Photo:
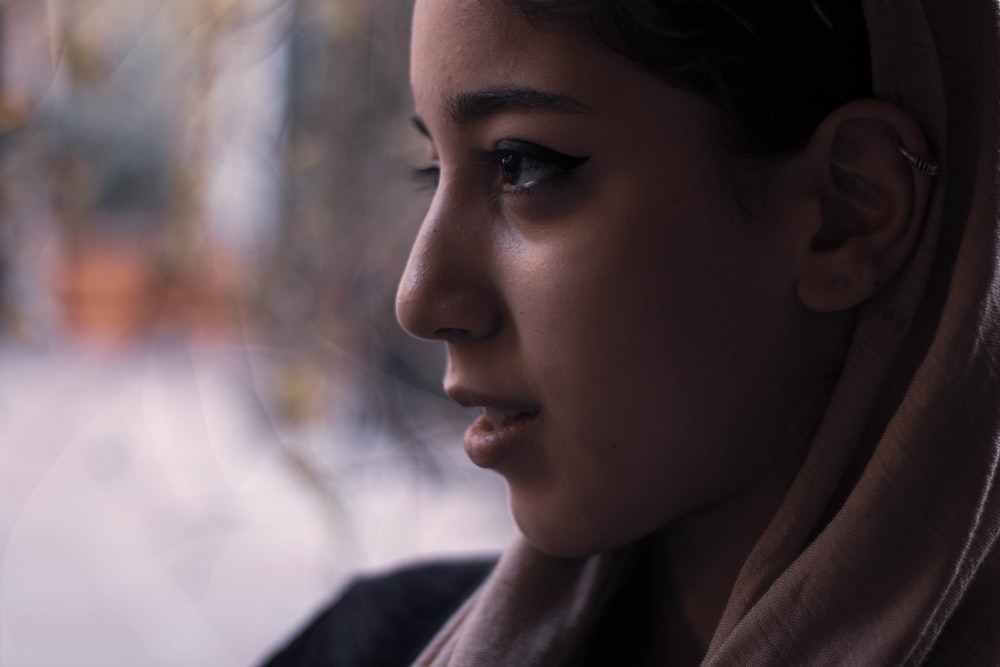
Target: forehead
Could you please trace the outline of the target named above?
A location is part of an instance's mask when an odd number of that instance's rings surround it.
[[[411,81],[418,112],[431,111],[434,104],[474,90],[527,87],[561,93],[581,93],[595,100],[600,98],[601,84],[618,78],[618,86],[624,86],[620,71],[633,69],[627,61],[582,37],[570,34],[545,24],[533,24],[501,0],[417,0],[414,13],[411,55]]]
[[[414,7],[412,45],[413,54],[424,64],[447,67],[453,60],[466,61],[473,65],[483,66],[490,62],[489,54],[511,40],[517,40],[519,32],[523,32],[529,25],[514,14],[502,0],[416,0]]]
[[[519,100],[511,107],[522,113],[535,109],[566,110],[565,106],[550,103],[553,97],[571,101],[569,111],[584,111],[574,129],[578,137],[600,138],[619,147],[686,145],[691,150],[715,149],[727,126],[724,114],[705,99],[664,83],[608,48],[587,37],[543,23],[533,24],[502,0],[417,0],[414,13],[411,59],[411,81],[417,120],[436,143],[450,136],[450,130],[478,127],[465,121],[501,114],[506,108],[480,104],[477,109],[491,108],[487,113],[458,114],[463,99],[482,98],[480,92],[520,90],[541,93],[541,97]],[[558,115],[559,123],[568,116]]]

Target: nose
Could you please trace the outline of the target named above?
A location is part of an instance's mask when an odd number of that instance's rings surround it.
[[[436,197],[420,228],[398,288],[396,300],[397,319],[406,331],[419,338],[452,342],[488,338],[500,327],[502,311],[492,275],[493,260],[489,233],[482,223],[467,224],[468,217],[464,217],[442,197]]]

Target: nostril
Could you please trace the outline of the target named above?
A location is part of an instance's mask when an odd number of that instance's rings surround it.
[[[476,286],[456,281],[431,280],[413,281],[404,279],[397,294],[396,315],[401,327],[412,335],[421,339],[451,341],[470,340],[489,336],[497,329],[501,318],[497,299],[486,286]]]
[[[433,339],[455,342],[485,338],[493,334],[499,325],[500,313],[496,299],[487,289],[464,286],[452,288],[447,294],[441,294],[435,303],[428,304],[427,310],[424,314],[426,330],[430,330]]]
[[[466,329],[451,327],[443,327],[434,331],[434,338],[447,342],[459,342],[463,340],[473,340],[484,336],[478,336]]]
[[[424,339],[454,342],[484,338],[494,333],[500,325],[501,317],[497,299],[485,289],[468,286],[425,285],[418,290],[401,290],[397,300],[397,318],[404,329],[412,335]]]
[[[415,298],[415,294],[411,291],[404,291],[401,285],[396,304],[396,317],[401,326],[406,332],[415,337],[429,340],[437,338],[436,332],[439,327],[435,326],[434,321],[430,314],[428,305]]]

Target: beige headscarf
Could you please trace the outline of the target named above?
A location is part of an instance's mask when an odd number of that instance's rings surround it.
[[[918,119],[943,170],[934,180],[923,236],[902,274],[862,309],[847,361],[807,458],[775,516],[744,565],[702,665],[1000,665],[1000,489],[996,489],[1000,443],[1000,228],[998,221],[998,151],[1000,147],[1000,57],[997,7],[989,0],[865,0],[876,94],[905,108]],[[417,662],[420,666],[560,665],[573,655],[614,581],[618,553],[578,561],[551,560],[520,541],[508,550],[486,583],[451,620]]]

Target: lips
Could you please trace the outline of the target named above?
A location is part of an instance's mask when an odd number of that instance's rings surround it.
[[[482,412],[481,416],[487,425],[494,430],[499,430],[508,426],[518,421],[536,416],[537,412],[529,410],[519,409],[501,409],[492,407],[480,406]]]
[[[453,400],[466,407],[480,407],[481,415],[465,430],[464,445],[467,454],[475,465],[485,468],[494,468],[500,465],[530,437],[539,419],[539,408],[530,402],[485,394],[458,388],[450,387],[445,391]]]

